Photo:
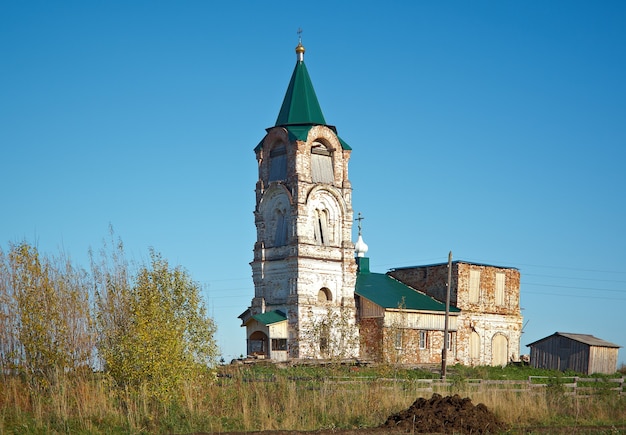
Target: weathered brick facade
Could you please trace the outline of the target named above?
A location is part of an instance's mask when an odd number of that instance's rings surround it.
[[[351,235],[353,216],[351,205],[351,186],[347,177],[350,151],[343,149],[335,132],[327,126],[317,125],[309,129],[305,140],[294,139],[286,127],[271,128],[257,151],[259,177],[256,187],[257,206],[254,212],[257,234],[252,265],[255,295],[250,308],[251,315],[277,310],[284,312],[288,320],[287,346],[290,358],[318,358],[335,355],[358,356],[358,342],[356,338],[354,293],[356,266]],[[317,172],[313,164],[317,148],[323,148],[322,163],[328,165]],[[345,324],[341,333],[336,332],[338,327],[329,328],[325,323],[340,322]],[[316,177],[329,176],[324,181],[315,180]],[[256,331],[249,328],[248,337]],[[284,170],[276,169],[280,164],[284,165]]]
[[[445,333],[445,310],[437,312],[399,306],[394,308],[384,308],[362,297],[357,294],[357,310],[360,341],[361,359],[394,364],[422,365],[441,364]],[[453,357],[456,351],[456,338],[459,312],[449,313],[448,320],[448,328],[450,340],[449,351],[449,359]],[[384,287],[380,289],[381,293],[385,291]]]
[[[517,269],[457,261],[452,263],[452,277],[450,297],[451,304],[462,310],[458,316],[455,341],[452,351],[448,356],[448,361],[469,365],[500,365],[519,360],[522,319],[520,307],[520,274]],[[389,275],[402,282],[441,301],[445,301],[448,264],[432,265],[390,270]]]

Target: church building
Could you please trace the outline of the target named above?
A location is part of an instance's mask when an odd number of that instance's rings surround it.
[[[359,236],[356,244],[352,242],[353,211],[352,206],[352,187],[347,174],[352,148],[339,136],[335,127],[326,123],[304,61],[305,50],[300,41],[296,49],[297,61],[275,124],[254,149],[258,165],[254,214],[257,238],[251,263],[255,293],[250,305],[239,317],[246,330],[248,356],[279,361],[302,359],[358,359],[401,364],[432,364],[441,362],[443,345],[447,344],[447,362],[471,365],[503,365],[518,358],[522,319],[519,304],[519,273],[516,269],[457,261],[451,264],[450,307],[446,311],[447,264],[394,269],[384,274],[370,272],[367,245],[363,242],[359,215]]]
[[[267,134],[255,149],[258,166],[258,180],[256,184],[256,206],[254,212],[257,234],[252,265],[255,294],[250,307],[240,316],[247,331],[248,354],[279,360],[295,358],[354,358],[359,354],[354,293],[356,274],[353,243],[351,239],[353,218],[351,185],[347,175],[351,149],[338,135],[335,127],[326,123],[304,62],[304,48],[301,43],[296,47],[297,61],[275,125],[267,129]]]

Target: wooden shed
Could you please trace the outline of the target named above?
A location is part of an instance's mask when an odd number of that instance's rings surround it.
[[[531,349],[530,356],[531,365],[536,368],[560,370],[562,371],[569,370],[585,374],[601,373],[610,374],[617,372],[618,352],[620,346],[595,337],[593,335],[556,332],[554,334],[527,345]]]

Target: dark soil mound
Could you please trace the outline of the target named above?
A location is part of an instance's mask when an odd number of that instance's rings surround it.
[[[499,433],[506,430],[507,426],[498,420],[494,414],[482,403],[474,406],[469,398],[462,398],[457,395],[444,397],[434,393],[430,400],[419,398],[406,410],[390,416],[382,427],[401,429],[406,432],[417,433],[453,433],[476,434]]]

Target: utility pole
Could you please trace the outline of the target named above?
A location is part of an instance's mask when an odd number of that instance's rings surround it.
[[[444,343],[442,351],[441,374],[441,379],[445,381],[446,376],[447,360],[447,351],[449,344],[449,314],[451,285],[452,263],[452,251],[450,251],[448,257],[448,274],[447,281],[446,302],[445,309],[444,332]]]

